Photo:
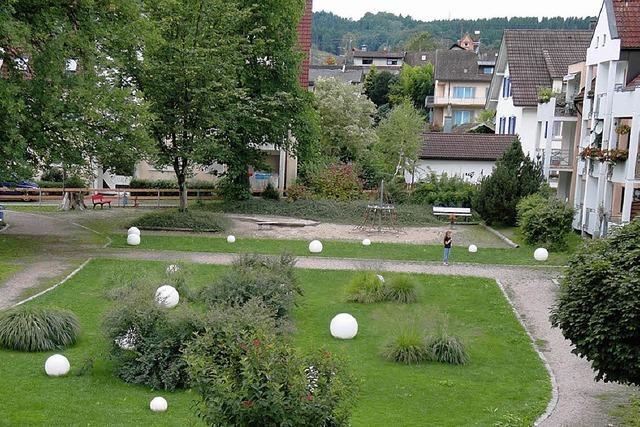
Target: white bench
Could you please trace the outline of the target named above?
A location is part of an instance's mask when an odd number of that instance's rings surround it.
[[[441,207],[437,207],[433,206],[433,216],[445,216],[449,218],[452,224],[454,223],[457,217],[464,217],[469,218],[472,216],[470,208]]]

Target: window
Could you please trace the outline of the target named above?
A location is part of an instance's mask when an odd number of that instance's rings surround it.
[[[373,63],[373,59],[362,59],[362,64],[365,65],[372,65]]]
[[[502,94],[504,98],[507,98],[511,96],[511,79],[510,77],[506,77],[503,81],[503,89]]]
[[[508,134],[515,134],[516,126],[516,117],[514,116],[510,117],[509,116],[508,129]]]
[[[471,121],[471,111],[455,111],[454,114],[454,125],[460,125],[464,124],[472,122]]]
[[[603,41],[602,46],[604,47],[606,43],[606,38],[607,38],[606,34],[604,35],[603,36]]]
[[[553,138],[557,139],[561,139],[562,137],[562,127],[563,123],[559,121],[555,121],[553,127],[553,135],[552,133]]]
[[[483,70],[482,70],[484,74],[493,74],[494,70],[494,67],[483,67]]]
[[[545,125],[544,136],[545,140],[548,136],[548,121],[545,121]]]
[[[422,61],[426,61],[427,59],[427,55],[421,55],[421,59]]]
[[[499,120],[499,134],[504,134],[505,132],[505,128],[506,118],[502,117]]]
[[[473,87],[454,87],[453,90],[453,98],[460,99],[471,99],[475,98],[475,88]]]
[[[387,59],[387,65],[398,65],[398,60],[396,59]]]

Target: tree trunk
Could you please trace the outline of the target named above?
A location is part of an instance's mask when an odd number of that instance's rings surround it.
[[[177,174],[179,193],[179,212],[186,212],[188,207],[188,197],[186,177],[184,173]]]
[[[82,192],[65,192],[63,198],[60,209],[65,211],[74,210],[85,210],[86,206],[84,202],[84,196]]]

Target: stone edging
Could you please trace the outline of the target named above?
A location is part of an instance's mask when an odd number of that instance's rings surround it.
[[[511,247],[513,248],[517,248],[520,246],[514,242],[507,237],[503,234],[489,226],[484,223],[480,223],[480,225],[488,231],[495,235]]]
[[[93,258],[89,258],[84,261],[81,265],[59,282],[51,287],[44,290],[11,306],[10,308],[14,308],[41,296],[51,291],[65,283],[69,280],[84,268]]]
[[[533,425],[538,426],[543,422],[549,418],[557,406],[559,397],[557,381],[552,369],[544,355],[535,343],[535,340],[533,336],[529,331],[502,283],[497,279],[495,280],[507,301],[508,301],[514,314],[528,336],[535,351],[543,363],[549,375],[552,388],[552,395],[544,413],[539,416]]]

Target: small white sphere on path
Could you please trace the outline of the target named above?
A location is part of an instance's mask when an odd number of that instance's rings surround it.
[[[472,244],[473,245],[470,245],[468,249],[470,253],[477,253],[478,251],[478,247],[476,245]]]
[[[165,398],[159,396],[152,399],[149,406],[152,412],[164,412],[168,409],[168,404]]]
[[[232,235],[229,235],[227,238],[227,242],[230,243],[235,243],[236,241],[236,237]]]
[[[65,375],[69,372],[70,368],[70,364],[68,360],[65,356],[58,354],[54,354],[47,359],[45,363],[45,371],[48,376],[56,377]]]
[[[347,313],[342,313],[335,316],[331,321],[330,326],[330,330],[331,334],[334,338],[346,340],[354,338],[357,334],[358,330],[358,324],[355,318],[351,315]]]
[[[378,278],[381,283],[385,283],[385,279],[382,275],[378,274],[375,276]]]
[[[132,227],[128,229],[128,235],[134,234],[140,236],[141,234],[140,230],[136,227]]]
[[[539,248],[535,250],[534,255],[535,260],[542,262],[547,261],[549,256],[547,249],[543,248]]]
[[[323,247],[322,243],[318,240],[314,240],[310,242],[309,247],[309,251],[312,253],[321,253],[323,249]]]
[[[141,240],[140,235],[136,234],[129,234],[127,238],[127,244],[132,246],[136,246],[140,245]]]
[[[169,276],[170,275],[177,273],[180,269],[181,268],[177,265],[173,264],[167,267],[166,272]]]
[[[179,294],[177,290],[172,286],[168,285],[160,286],[156,291],[155,296],[156,303],[161,306],[167,308],[172,308],[176,306],[179,302]]]
[[[366,246],[370,246],[372,242],[371,241],[370,239],[365,239],[362,241],[362,245]]]

